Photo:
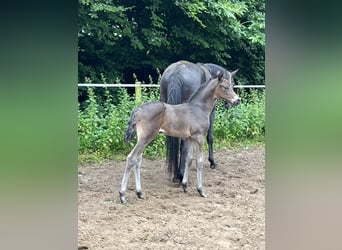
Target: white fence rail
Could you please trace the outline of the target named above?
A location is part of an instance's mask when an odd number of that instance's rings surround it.
[[[140,83],[132,84],[112,84],[94,83],[80,83],[79,82],[78,87],[160,87],[160,85],[156,84],[138,84]],[[235,85],[234,88],[265,88],[265,85]]]

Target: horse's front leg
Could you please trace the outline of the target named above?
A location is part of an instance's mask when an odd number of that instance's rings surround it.
[[[197,160],[197,190],[202,197],[206,197],[205,193],[203,191],[202,183],[203,167],[203,155],[201,154],[199,158]]]
[[[195,149],[196,155],[197,174],[197,190],[201,196],[202,197],[206,197],[205,193],[204,193],[202,188],[203,164],[203,153],[202,149],[203,145],[203,140],[199,139]]]
[[[208,159],[210,163],[210,168],[215,169],[217,166],[217,164],[214,159],[213,148],[213,127],[215,115],[215,106],[211,114],[210,115],[210,123],[207,135],[207,141],[208,145],[209,155]]]

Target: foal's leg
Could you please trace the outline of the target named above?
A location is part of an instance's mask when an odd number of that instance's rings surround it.
[[[182,181],[183,188],[184,192],[187,192],[188,183],[189,169],[192,161],[193,155],[192,157],[193,149],[193,143],[189,141],[191,140],[189,139],[185,139],[184,142],[184,148],[186,148],[186,152],[184,155],[185,160],[184,161],[184,173]]]
[[[134,165],[135,167],[136,163],[136,157],[134,153],[135,153],[136,145],[135,147],[127,157],[125,170],[124,173],[121,184],[120,191],[119,191],[121,203],[124,204],[128,203],[127,202],[125,193],[127,188],[127,185],[130,173]]]
[[[215,115],[215,107],[210,115],[210,123],[207,135],[207,140],[209,152],[209,156],[208,159],[210,163],[210,168],[214,169],[215,167],[216,169],[217,165],[214,159],[213,148],[213,127]]]
[[[198,138],[198,141],[194,144],[196,145],[194,150],[196,155],[197,174],[197,190],[202,197],[206,197],[202,189],[202,184],[203,166],[203,154],[202,150],[203,144],[203,138]]]
[[[140,173],[142,160],[142,154],[138,157],[135,171],[136,191],[136,193],[138,197],[138,198],[142,199],[144,198],[143,195],[141,185]]]
[[[197,190],[202,197],[206,197],[206,196],[202,189],[202,182],[203,166],[203,155],[202,153],[198,156],[197,161]]]
[[[149,142],[150,141],[140,140],[139,138],[137,143],[133,149],[129,154],[126,161],[126,166],[121,184],[120,191],[119,191],[121,203],[126,204],[127,202],[125,192],[126,194],[127,185],[129,177],[131,171],[134,166],[136,167],[135,171],[136,181],[137,194],[140,199],[142,195],[140,179],[140,169],[142,157],[142,154],[144,149]]]

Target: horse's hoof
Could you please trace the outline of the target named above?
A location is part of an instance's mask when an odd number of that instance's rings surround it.
[[[198,193],[199,191],[200,196],[205,198],[206,197],[207,197],[203,191],[202,189],[197,189]]]
[[[217,166],[218,165],[214,162],[210,164],[210,168],[213,169],[215,169]]]
[[[127,203],[127,202],[126,198],[125,193],[123,193],[119,192],[120,198],[121,203],[124,205],[128,204]]]
[[[186,194],[187,190],[187,183],[183,184],[185,183],[181,184],[183,185],[183,190]]]
[[[172,180],[173,183],[181,183],[183,178],[183,176],[174,176]]]
[[[136,193],[138,198],[140,199],[144,199],[144,196],[142,192],[141,191],[139,192],[137,191]]]

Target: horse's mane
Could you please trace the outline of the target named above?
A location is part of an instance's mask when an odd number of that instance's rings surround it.
[[[217,78],[213,78],[215,79],[211,79],[209,80],[205,83],[201,85],[200,86],[189,98],[186,102],[189,102],[195,98],[198,94],[200,92],[212,81],[216,79],[217,81]]]
[[[224,76],[227,77],[227,70],[223,67],[219,65],[211,63],[206,63],[202,65],[205,67],[206,67],[212,76],[213,78],[217,77],[217,72],[219,71],[223,72]]]

